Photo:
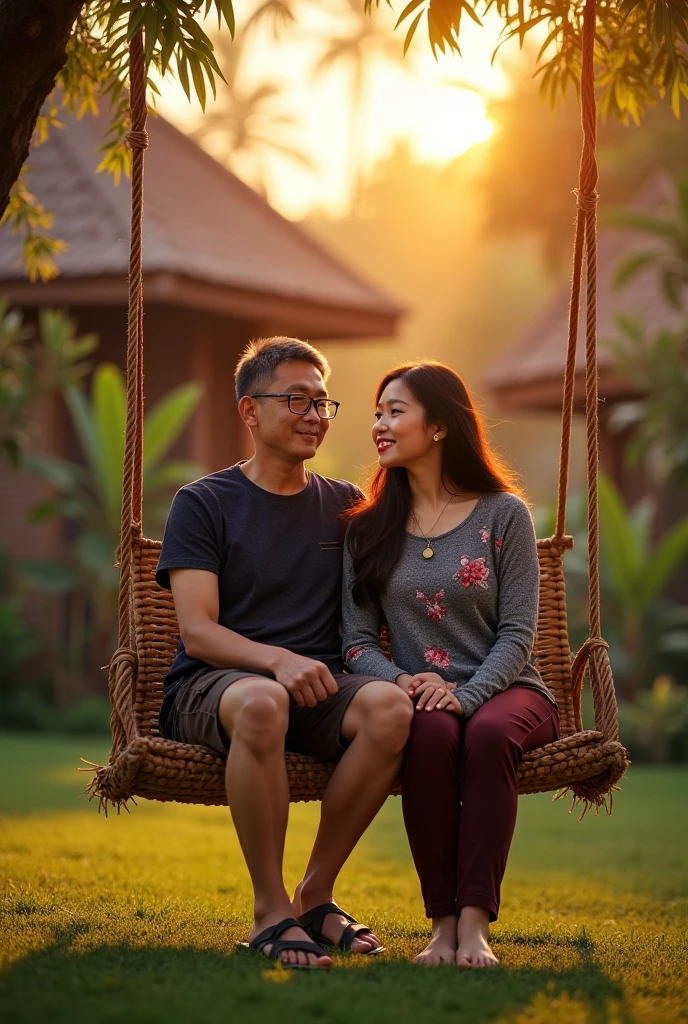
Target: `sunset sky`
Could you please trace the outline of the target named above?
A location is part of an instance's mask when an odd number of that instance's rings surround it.
[[[283,31],[276,41],[268,24],[254,30],[242,82],[248,86],[267,79],[281,85],[280,105],[299,122],[285,131],[284,138],[296,143],[313,164],[310,170],[282,156],[269,154],[264,165],[271,202],[284,214],[295,219],[316,208],[335,216],[347,213],[351,178],[351,123],[352,67],[342,64],[316,76],[312,70],[322,49],[322,37],[346,31],[352,24],[344,3],[341,18],[307,2],[302,8],[297,27]],[[496,20],[481,29],[467,19],[462,27],[462,59],[454,55],[433,59],[425,33],[420,30],[405,60],[375,55],[369,59],[364,82],[364,95],[354,143],[358,148],[363,175],[401,139],[407,139],[418,161],[446,162],[488,138],[494,128],[486,118],[484,97],[476,89],[491,94],[504,92],[508,81],[499,64],[491,68],[490,59],[498,36]],[[159,110],[186,131],[197,125],[200,112],[197,104],[189,104],[179,84],[167,79],[163,85]],[[382,24],[396,53],[401,57],[404,32],[393,28],[401,6],[394,13],[383,3],[373,17]],[[256,4],[255,0],[236,2],[239,31]]]

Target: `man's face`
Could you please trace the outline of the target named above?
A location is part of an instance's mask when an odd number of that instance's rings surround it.
[[[252,431],[256,445],[271,450],[298,462],[313,458],[322,442],[329,427],[329,422],[319,417],[314,404],[304,416],[291,413],[287,397],[268,397],[249,401],[244,398],[239,406],[245,421]],[[276,375],[269,385],[260,388],[260,393],[273,395],[277,393],[305,395],[313,399],[329,397],[321,372],[308,361],[294,360],[280,363],[276,370]]]

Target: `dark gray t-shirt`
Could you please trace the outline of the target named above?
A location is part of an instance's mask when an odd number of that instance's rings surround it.
[[[361,495],[357,488],[349,482],[327,479],[310,472],[306,488],[295,495],[277,495],[252,483],[236,465],[184,486],[174,498],[166,526],[156,579],[161,586],[170,590],[169,569],[198,568],[217,574],[219,591],[219,623],[253,641],[281,647],[325,663],[332,672],[342,672],[340,624],[343,533],[342,513]],[[166,676],[159,724],[163,732],[178,692],[190,675],[207,666],[204,662],[188,657],[180,638],[175,658]]]

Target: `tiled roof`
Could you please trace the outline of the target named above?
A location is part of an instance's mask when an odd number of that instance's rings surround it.
[[[404,310],[316,243],[162,117],[149,117],[150,143],[145,160],[144,271],[149,276],[163,271],[212,286],[277,297],[282,300],[369,314],[392,324]],[[86,117],[80,121],[68,118],[64,129],[52,129],[47,143],[31,152],[27,186],[55,217],[54,234],[68,243],[68,251],[59,258],[61,280],[125,275],[128,256],[129,186],[125,180],[116,189],[108,175],[94,173],[100,157],[96,150],[102,142],[104,119]],[[0,232],[0,283],[22,280],[18,243],[6,225]]]
[[[655,270],[646,270],[638,275],[622,290],[615,289],[612,280],[619,262],[633,252],[650,248],[646,237],[640,238],[636,233],[603,228],[599,235],[598,270],[598,345],[600,370],[608,370],[614,362],[606,342],[619,336],[617,325],[618,314],[641,319],[649,330],[673,324],[676,319],[661,291]],[[560,396],[565,364],[570,287],[567,283],[522,336],[500,358],[484,378],[485,384],[497,394],[519,402],[519,389],[523,389],[524,404],[530,404],[530,390],[551,381],[559,387],[557,402]],[[635,211],[654,212],[669,201],[671,196],[670,184],[664,176],[657,176],[648,182],[632,205]],[[585,315],[582,303],[577,354],[577,375],[584,374],[585,346],[584,329]]]

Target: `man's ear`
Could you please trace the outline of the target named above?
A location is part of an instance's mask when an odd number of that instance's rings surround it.
[[[239,414],[242,420],[249,429],[257,427],[258,422],[256,406],[254,400],[247,396],[243,396],[240,401],[238,407]]]

